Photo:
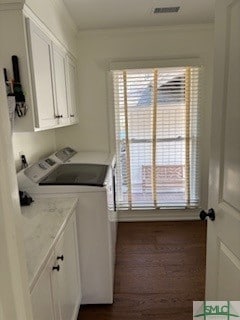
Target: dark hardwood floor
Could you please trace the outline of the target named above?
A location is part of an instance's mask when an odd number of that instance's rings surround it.
[[[115,276],[114,305],[91,305],[81,306],[79,314],[79,320],[166,320],[188,320],[192,319],[192,300],[204,300],[205,272],[206,228],[206,223],[201,221],[185,221],[183,222],[149,222],[127,223],[119,223],[117,249],[117,254]]]

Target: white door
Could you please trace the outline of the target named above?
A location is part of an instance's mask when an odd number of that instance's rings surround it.
[[[34,99],[36,120],[36,126],[40,128],[55,126],[57,124],[57,120],[55,112],[54,97],[53,82],[52,73],[51,41],[31,20],[27,20],[28,33],[29,37],[29,47],[31,66],[31,74],[33,82]]]
[[[67,57],[66,61],[67,79],[67,86],[68,102],[69,114],[71,123],[75,123],[78,121],[77,116],[76,109],[77,111],[77,100],[78,102],[77,95],[77,68],[76,64],[74,60],[68,56]]]
[[[55,258],[54,254],[52,254],[46,266],[42,272],[40,277],[34,287],[31,293],[32,306],[33,312],[33,320],[41,320],[45,319],[52,320],[59,320],[58,306],[56,300],[56,292],[54,292],[54,277],[56,278],[56,271],[52,269],[55,264]]]
[[[54,78],[55,92],[56,106],[57,116],[59,120],[59,124],[64,124],[68,123],[69,118],[68,113],[67,90],[66,81],[66,67],[65,65],[66,53],[61,49],[54,44],[52,45],[53,49],[53,56]]]
[[[214,208],[216,215],[216,221],[208,221],[207,242],[207,262],[206,295],[207,300],[240,300],[240,39],[239,35],[240,25],[240,0],[216,0],[215,52],[215,63],[213,96],[212,137],[211,144],[212,148],[210,168],[209,207]]]

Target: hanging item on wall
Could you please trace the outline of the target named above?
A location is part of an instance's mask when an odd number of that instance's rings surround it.
[[[13,84],[13,91],[15,96],[16,102],[16,112],[19,117],[25,116],[27,112],[27,108],[24,95],[21,84],[20,77],[19,67],[18,58],[16,55],[13,55],[12,58],[13,73],[14,77]]]
[[[6,86],[7,96],[8,107],[9,113],[9,117],[11,125],[12,130],[13,128],[15,115],[16,103],[15,95],[13,91],[13,87],[12,82],[8,80],[7,70],[8,69],[4,68],[4,77]]]
[[[25,95],[24,95],[20,79],[19,65],[18,61],[18,57],[15,55],[13,55],[12,58],[13,76],[15,77],[11,80],[9,80],[7,70],[6,68],[3,69],[4,73],[4,77],[6,86],[7,98],[9,112],[9,116],[11,124],[12,130],[14,125],[15,113],[19,116],[17,117],[22,117],[26,115],[27,111],[27,106],[25,100]]]

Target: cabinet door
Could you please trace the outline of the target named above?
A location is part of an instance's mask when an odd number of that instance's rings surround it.
[[[59,124],[66,124],[69,122],[68,107],[67,95],[66,74],[66,66],[65,62],[66,58],[66,53],[59,47],[57,47],[54,43],[53,45],[53,56],[54,78],[55,92],[56,110],[57,114],[55,115],[57,116],[59,120]]]
[[[54,127],[57,123],[57,118],[55,117],[53,84],[52,73],[51,41],[33,22],[27,19],[27,26],[29,42],[29,48],[31,67],[31,75],[32,79],[33,93],[35,108],[36,127],[42,128],[47,127]]]
[[[69,56],[68,55],[66,60],[67,80],[67,89],[68,105],[70,120],[71,123],[75,123],[78,122],[77,114],[76,109],[77,111],[77,100],[78,102],[77,93],[77,67],[75,61]]]
[[[55,277],[55,273],[51,270],[54,264],[55,258],[53,254],[49,260],[46,266],[42,272],[38,280],[31,293],[32,306],[33,312],[33,320],[41,320],[45,319],[52,320],[59,320],[59,314],[57,314],[58,309],[54,299],[53,277]]]
[[[70,220],[65,230],[56,247],[56,256],[58,263],[60,266],[60,270],[57,274],[58,294],[61,317],[61,320],[69,320],[73,319],[76,315],[78,311],[80,305],[81,295],[80,278],[80,274],[78,254],[78,246],[76,230],[76,219],[75,214]]]

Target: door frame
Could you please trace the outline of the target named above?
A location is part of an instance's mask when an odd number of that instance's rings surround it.
[[[0,318],[4,320],[19,320],[33,320],[32,315],[30,297],[27,274],[26,261],[24,254],[23,239],[21,232],[21,214],[19,202],[18,190],[13,153],[10,123],[7,110],[7,102],[4,82],[3,81],[2,66],[0,66],[0,106],[1,110],[0,115],[0,149],[1,151],[0,166],[0,251],[1,255],[0,260]]]

